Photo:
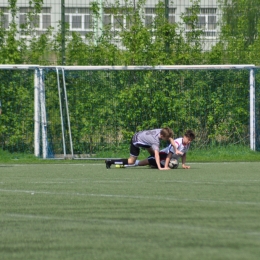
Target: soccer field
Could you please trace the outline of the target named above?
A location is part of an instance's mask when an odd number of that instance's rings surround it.
[[[178,170],[162,171],[146,167],[118,168],[105,169],[105,163],[92,164],[5,165],[0,165],[0,221],[1,225],[0,244],[0,259],[102,259],[157,259],[196,259],[200,260],[205,259],[260,259],[260,163],[240,163],[193,163],[190,170],[183,170],[179,166]]]

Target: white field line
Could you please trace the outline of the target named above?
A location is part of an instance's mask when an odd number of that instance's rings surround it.
[[[32,182],[32,181],[27,183],[34,184],[61,184],[82,183],[175,183],[196,184],[204,184],[219,185],[223,185],[235,183],[247,184],[256,182],[260,182],[260,178],[259,180],[235,180],[215,181],[192,181],[172,180],[160,180],[156,181],[150,180],[149,181],[137,180],[136,181],[129,179],[124,179],[116,180],[118,179],[112,180],[106,180],[98,181],[90,179],[83,179],[79,180],[73,179],[64,179],[67,181],[54,181],[38,182],[36,181]],[[5,182],[0,182],[1,185]]]
[[[260,182],[260,180],[232,180],[216,181],[189,181],[167,180],[161,180],[156,182],[168,183],[171,182],[176,183],[174,182],[179,183],[196,184],[210,184],[217,185],[228,184],[237,183],[246,184],[254,182]]]
[[[86,223],[90,222],[101,223],[118,226],[118,225],[122,225],[123,227],[127,224],[132,226],[134,225],[138,225],[142,224],[142,226],[154,226],[162,228],[173,229],[187,230],[195,232],[211,232],[212,234],[229,233],[234,233],[242,235],[260,236],[260,232],[251,231],[251,230],[244,231],[233,229],[223,229],[210,227],[194,226],[181,224],[165,223],[158,222],[150,223],[152,222],[135,221],[137,220],[132,221],[119,219],[102,219],[86,218],[82,219],[76,218],[64,218],[52,216],[34,215],[23,214],[11,213],[6,213],[1,216],[5,216],[8,218],[20,218],[29,219],[42,220],[59,221],[60,223],[64,223],[64,221],[71,222],[81,222]]]
[[[95,166],[99,166],[103,165],[105,170],[105,163],[72,163],[60,164],[53,163],[49,164],[0,164],[0,167],[6,166],[19,167],[23,166],[27,167],[34,166],[32,167],[39,166],[60,166],[89,166],[87,165]],[[187,162],[187,164],[191,164],[193,165],[200,164],[198,165],[223,164],[259,164],[260,162],[254,161],[256,162]],[[142,167],[140,166],[136,168],[145,168],[144,166]],[[114,169],[109,169],[112,170]],[[131,168],[130,166],[129,168]],[[125,169],[127,169],[126,167]]]
[[[50,195],[56,195],[73,196],[77,196],[96,197],[115,198],[124,199],[153,200],[175,201],[186,202],[210,203],[230,204],[233,205],[233,204],[240,205],[249,205],[260,206],[260,202],[237,201],[229,201],[219,200],[221,201],[211,200],[194,199],[182,198],[167,197],[157,196],[141,196],[127,195],[109,194],[105,194],[83,193],[76,193],[54,192],[43,191],[27,190],[12,190],[0,189],[0,192],[19,193],[27,193],[33,195],[39,194]]]
[[[63,182],[55,181],[57,182],[53,181],[49,181],[47,182],[29,182],[27,183],[34,184],[68,184],[76,183],[78,182],[68,181],[70,182],[65,181],[67,182]],[[79,182],[81,183],[80,180]]]

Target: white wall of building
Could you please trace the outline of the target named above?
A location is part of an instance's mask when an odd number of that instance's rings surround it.
[[[79,32],[83,37],[88,32],[94,31],[89,27],[88,23],[91,18],[89,10],[91,0],[64,0],[66,11],[66,22],[71,23],[71,30]],[[214,43],[216,41],[218,28],[211,25],[212,21],[217,24],[217,17],[219,16],[219,12],[217,0],[201,0],[200,4],[201,12],[201,22],[205,22],[205,28],[204,49],[206,50],[210,48]],[[61,0],[45,0],[43,6],[45,11],[40,15],[40,19],[39,32],[46,30],[46,25],[50,25],[54,28],[54,32],[58,30],[59,21],[61,20]],[[185,9],[189,7],[193,4],[188,0],[176,0],[174,1],[168,0],[170,9],[175,11],[170,12],[171,19],[172,19],[177,23],[182,23],[181,15],[187,10]],[[17,14],[16,21],[18,24],[22,21],[21,16],[26,9],[24,8],[29,7],[29,0],[17,0],[17,6],[21,12]],[[158,0],[147,0],[145,7],[150,9],[151,13],[156,4],[158,4]],[[9,5],[7,0],[0,0],[0,6],[1,10]],[[115,0],[110,0],[106,2],[113,4]],[[121,0],[119,1],[124,5],[125,1]],[[96,0],[101,3],[102,3],[102,0]],[[147,16],[152,14],[148,12]],[[10,14],[8,19],[11,19]]]

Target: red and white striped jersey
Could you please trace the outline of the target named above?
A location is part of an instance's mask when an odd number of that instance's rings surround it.
[[[190,146],[190,144],[184,145],[183,142],[183,138],[181,137],[182,138],[178,138],[174,140],[176,144],[177,149],[184,154],[189,150]],[[174,156],[172,157],[180,157],[180,155],[175,155],[175,151],[172,145],[171,144],[165,148],[160,151],[168,154],[170,151]]]

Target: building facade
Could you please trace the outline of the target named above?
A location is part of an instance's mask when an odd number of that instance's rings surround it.
[[[94,32],[98,35],[102,33],[103,26],[110,25],[112,30],[116,31],[122,29],[122,23],[126,29],[128,25],[127,17],[125,13],[119,14],[113,14],[109,6],[114,4],[115,1],[110,0],[106,2],[106,7],[100,9],[100,19],[96,20],[91,11],[91,0],[46,0],[40,13],[31,20],[35,28],[34,32],[36,36],[45,33],[50,26],[54,28],[53,31],[58,31],[62,17],[62,11],[64,11],[65,17],[65,22],[69,24],[69,31],[73,32],[77,32],[83,37],[89,33],[93,33],[94,28],[99,28]],[[198,19],[198,28],[203,30],[204,41],[204,49],[209,49],[216,41],[218,34],[218,18],[220,14],[220,9],[219,11],[217,0],[201,0],[199,6],[200,4]],[[187,34],[191,29],[188,24],[184,24],[181,17],[183,13],[187,13],[192,4],[190,0],[177,0],[168,4],[168,18],[170,23],[174,23],[183,24],[183,28]],[[21,30],[20,37],[30,37],[30,35],[23,34],[23,29],[26,24],[27,17],[31,10],[29,5],[29,1],[25,0],[17,0],[17,13],[15,17],[15,21]],[[152,23],[155,17],[155,10],[158,0],[147,0],[145,4],[142,16],[144,24],[147,26]],[[0,0],[1,20],[2,26],[8,30],[12,17],[7,0]],[[103,4],[102,0],[97,0],[97,5],[102,6]],[[120,5],[124,6],[126,2],[121,0]],[[130,4],[134,6],[138,3],[134,1]],[[115,38],[114,41],[116,42],[121,40]],[[62,7],[63,1],[65,6]]]

